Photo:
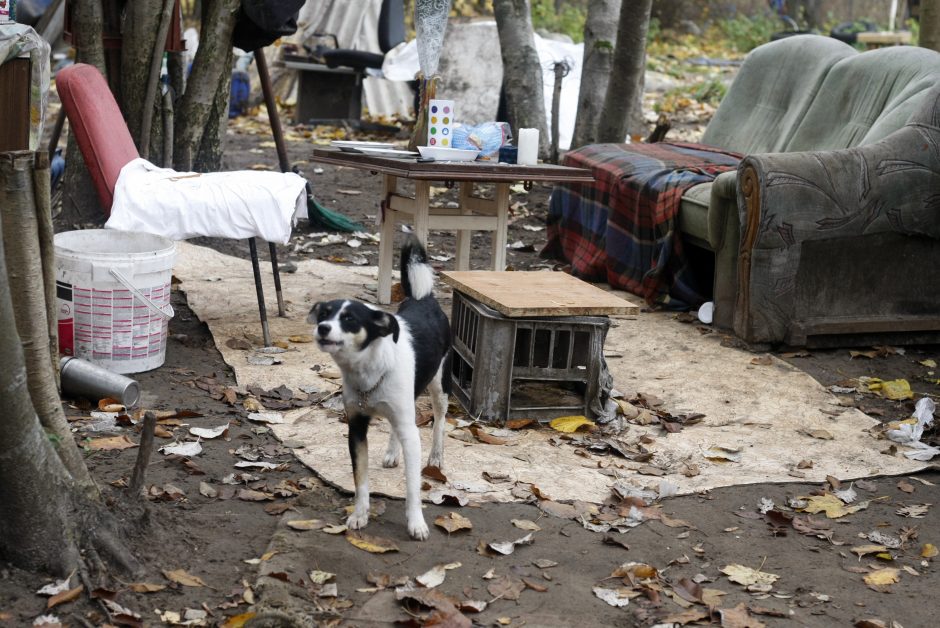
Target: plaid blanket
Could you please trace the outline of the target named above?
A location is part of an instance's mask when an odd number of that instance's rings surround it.
[[[648,144],[594,144],[566,153],[564,165],[591,169],[595,177],[595,183],[556,185],[551,196],[548,214],[548,242],[540,255],[571,262],[574,275],[593,281],[607,281],[611,286],[628,290],[645,298],[649,304],[678,308],[699,307],[706,299],[688,270],[681,239],[677,233],[677,217],[682,195],[691,187],[712,180],[720,173],[736,168],[742,155],[703,145],[678,143]]]

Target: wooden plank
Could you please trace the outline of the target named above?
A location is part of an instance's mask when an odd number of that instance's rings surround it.
[[[0,151],[29,150],[30,116],[29,108],[30,102],[30,58],[15,58],[0,66]]]
[[[635,315],[639,313],[639,306],[563,272],[533,271],[517,272],[467,271],[450,271],[441,273],[444,282],[463,293],[509,317],[552,316],[568,316]]]

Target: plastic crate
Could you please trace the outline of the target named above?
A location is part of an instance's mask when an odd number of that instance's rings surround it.
[[[452,327],[452,392],[472,418],[500,424],[508,419],[527,418],[546,420],[568,415],[584,415],[592,419],[597,416],[592,407],[603,409],[610,386],[603,358],[603,346],[610,322],[606,316],[587,316],[509,318],[456,290],[453,294]]]

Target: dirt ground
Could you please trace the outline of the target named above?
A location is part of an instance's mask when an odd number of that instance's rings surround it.
[[[260,424],[246,419],[254,398],[271,410],[315,403],[302,391],[235,390],[234,378],[215,348],[208,330],[187,307],[184,294],[176,291],[165,366],[139,376],[146,408],[166,411],[158,446],[187,440],[188,427],[230,426],[222,438],[202,440],[203,453],[187,458],[155,452],[147,471],[146,517],[132,520],[137,531],[127,539],[146,570],[138,577],[111,582],[108,589],[46,610],[47,598],[34,593],[50,580],[3,565],[0,569],[0,624],[28,625],[47,611],[68,626],[155,625],[192,621],[192,625],[241,626],[252,614],[278,608],[297,625],[430,625],[432,610],[413,601],[396,601],[394,584],[442,564],[458,563],[436,589],[456,599],[488,601],[483,612],[464,611],[474,625],[545,626],[640,626],[709,623],[731,626],[935,625],[935,591],[940,582],[927,544],[940,545],[940,516],[929,506],[940,502],[940,473],[926,472],[910,478],[875,478],[853,485],[866,508],[840,518],[794,518],[787,499],[818,494],[826,487],[799,483],[734,487],[661,502],[663,519],[649,521],[623,534],[591,532],[577,521],[578,503],[563,510],[538,502],[465,507],[426,505],[427,522],[454,511],[470,520],[473,529],[448,533],[434,524],[427,543],[408,540],[401,501],[378,500],[367,533],[395,541],[399,551],[372,553],[354,547],[343,534],[332,535],[319,528],[342,523],[351,497],[324,485]],[[862,375],[907,379],[918,393],[940,394],[935,373],[921,361],[940,358],[937,346],[902,350],[861,348],[875,357],[852,356],[848,348],[793,355],[784,349],[778,353],[828,387]],[[320,203],[372,227],[381,181],[355,171],[308,163],[310,144],[291,141],[290,158],[308,174]],[[89,403],[65,400],[89,466],[108,497],[132,519],[135,500],[123,491],[138,449],[100,450],[93,439],[118,435],[140,440],[137,427],[116,427],[93,432]],[[519,270],[553,264],[537,258],[545,237],[543,217],[550,189],[538,186],[528,193],[514,192],[509,241],[523,244],[509,251],[508,263]],[[361,255],[374,265],[378,246],[323,245],[303,225],[280,256],[288,273],[292,262],[310,256],[348,264]],[[241,132],[234,124],[228,139],[226,169],[278,163],[266,136]],[[844,400],[885,421],[908,418],[914,405],[859,393]],[[721,570],[737,564],[778,576],[771,586],[734,584]],[[515,540],[529,534],[512,523],[536,530],[531,545],[519,545],[510,556],[481,551],[480,543]],[[614,607],[595,596],[595,586],[638,593],[625,606]],[[432,234],[430,254],[445,257],[455,251],[453,234]],[[474,237],[473,263],[482,269],[489,257],[489,236]],[[203,242],[233,254],[245,255],[243,243]],[[238,462],[273,462],[274,469],[236,468]],[[886,578],[886,584],[868,584],[862,579],[873,572]],[[312,521],[305,532],[291,529],[287,521]],[[133,583],[158,585],[143,593]],[[108,597],[129,612],[105,605]],[[465,625],[451,617],[439,625]],[[183,578],[173,570],[182,570],[200,580]],[[885,545],[878,551],[860,546]]]

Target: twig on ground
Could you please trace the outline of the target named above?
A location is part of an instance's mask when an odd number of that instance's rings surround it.
[[[143,427],[138,455],[129,485],[128,490],[131,495],[139,498],[149,460],[152,452],[155,428],[157,419],[155,413],[151,411],[146,411],[144,417]]]

